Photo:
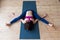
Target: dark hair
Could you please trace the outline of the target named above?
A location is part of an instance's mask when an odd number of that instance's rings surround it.
[[[34,29],[34,25],[32,21],[28,22],[27,22],[23,25],[25,25],[25,29],[31,31]]]

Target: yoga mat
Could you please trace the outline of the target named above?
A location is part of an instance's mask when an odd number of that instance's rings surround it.
[[[21,27],[20,30],[21,28],[20,33],[20,39],[40,39],[39,27],[38,22],[33,26],[35,27],[33,31],[31,31],[25,30],[24,25],[25,24],[21,23]],[[23,1],[23,7],[22,12],[26,10],[31,9],[35,11],[36,12],[37,12],[36,5],[36,1]]]

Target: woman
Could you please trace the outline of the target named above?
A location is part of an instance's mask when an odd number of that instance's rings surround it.
[[[9,23],[5,25],[9,26],[19,20],[25,25],[25,29],[28,30],[32,30],[34,28],[34,24],[39,20],[40,20],[46,24],[47,24],[52,27],[54,25],[48,22],[48,21],[44,19],[45,17],[45,16],[41,18],[35,11],[31,10],[25,10],[20,16],[14,19]]]

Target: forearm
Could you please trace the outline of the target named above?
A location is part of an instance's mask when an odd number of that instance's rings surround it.
[[[37,19],[33,21],[34,24],[39,20]]]
[[[26,21],[22,19],[19,20],[24,24],[26,23]]]

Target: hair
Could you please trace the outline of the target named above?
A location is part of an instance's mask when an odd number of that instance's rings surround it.
[[[27,22],[23,25],[25,25],[25,29],[31,31],[34,29],[34,25],[32,21],[28,22]]]
[[[25,30],[29,30],[29,31],[32,31],[34,29],[34,25],[33,22],[30,20],[30,22],[27,22],[24,25]],[[23,13],[26,13],[27,11],[32,11],[32,15],[33,15],[34,20],[36,19],[34,15],[35,11],[30,9],[24,11]],[[25,19],[25,16],[22,19]],[[25,14],[26,15],[26,14]]]

